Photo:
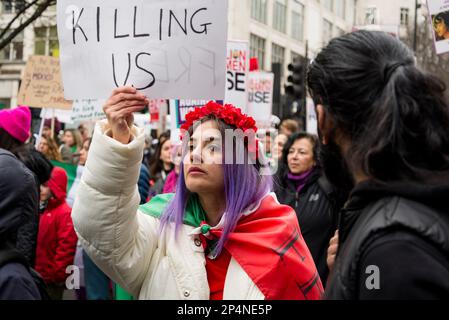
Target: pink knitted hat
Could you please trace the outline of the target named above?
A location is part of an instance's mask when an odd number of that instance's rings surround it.
[[[31,113],[29,108],[24,106],[20,106],[14,109],[9,109],[0,111],[0,128],[2,128],[7,132],[14,138],[20,142],[25,143],[30,136],[31,120]]]

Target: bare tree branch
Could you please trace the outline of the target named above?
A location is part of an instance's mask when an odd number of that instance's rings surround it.
[[[21,9],[22,10],[15,15],[15,16],[2,31],[0,34],[0,39],[2,39],[11,27],[15,21],[19,18],[32,6],[36,4],[39,0],[34,0],[26,5],[25,7]]]
[[[13,31],[5,38],[0,40],[0,50],[1,50],[11,43],[11,41],[27,27],[33,22],[40,17],[47,8],[52,5],[56,4],[56,0],[46,0],[41,3],[37,4],[37,7],[35,12],[29,17],[17,28]]]

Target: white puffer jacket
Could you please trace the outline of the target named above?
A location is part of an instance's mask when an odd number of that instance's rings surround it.
[[[204,251],[199,241],[195,241],[194,228],[184,225],[181,229],[176,242],[171,228],[159,235],[159,220],[143,213],[138,210],[140,200],[137,185],[144,145],[144,135],[142,130],[133,127],[133,141],[127,145],[123,145],[108,136],[107,121],[102,121],[97,124],[90,149],[89,156],[81,181],[72,214],[74,225],[79,238],[85,250],[93,260],[108,276],[131,294],[140,299],[195,300],[208,300],[210,295],[206,272]],[[224,299],[243,300],[257,300],[264,299],[264,295],[235,260],[232,258],[226,277],[224,292]]]

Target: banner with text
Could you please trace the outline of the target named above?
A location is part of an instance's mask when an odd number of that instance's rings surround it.
[[[441,54],[449,52],[449,0],[427,0],[431,25],[431,30],[433,30],[433,35],[436,52],[437,54]]]
[[[48,56],[30,56],[27,62],[23,76],[18,96],[18,105],[25,105],[36,108],[45,108],[68,109],[72,108],[72,102],[64,99],[64,94],[61,79],[59,59]]]
[[[133,86],[150,97],[156,99],[209,99],[216,98],[223,99],[225,95],[227,26],[227,16],[228,0],[96,0],[57,0],[58,33],[60,44],[60,53],[65,96],[69,99],[100,99],[109,97],[114,88],[122,86]]]
[[[73,104],[72,113],[72,121],[82,122],[83,121],[94,121],[104,119],[107,117],[103,111],[103,106],[105,102],[104,100],[75,100]]]
[[[241,109],[245,114],[247,111],[247,104],[248,100],[247,93],[247,77],[249,70],[249,43],[242,41],[228,41],[227,54],[227,76],[226,95],[225,102],[233,105]]]
[[[273,102],[274,78],[274,74],[265,72],[250,72],[248,78],[248,115],[252,116],[258,123],[271,123],[272,108]]]

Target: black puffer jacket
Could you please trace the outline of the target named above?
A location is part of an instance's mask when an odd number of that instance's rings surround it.
[[[35,266],[36,251],[37,245],[37,238],[39,223],[39,213],[37,210],[27,221],[22,224],[18,231],[16,246],[17,250],[24,256],[31,267]],[[37,151],[32,147],[28,146],[16,154],[18,158],[34,175],[36,179],[36,185],[38,193],[40,192],[40,185],[46,183],[50,178],[53,166],[45,157],[43,154]]]
[[[334,267],[325,294],[326,298],[335,300],[374,299],[388,300],[393,299],[434,299],[449,298],[449,180],[439,185],[422,185],[408,182],[383,185],[368,181],[358,185],[351,195],[350,200],[342,211],[339,232],[340,238],[339,249]]]
[[[17,238],[17,234],[19,227],[33,215],[38,211],[38,193],[34,176],[14,155],[0,148],[0,253],[6,252],[14,249]],[[12,262],[0,265],[0,299],[41,299],[38,289],[31,275],[26,267],[22,263]]]
[[[328,276],[328,269],[326,261],[329,242],[337,229],[338,215],[340,208],[338,199],[334,190],[322,175],[320,170],[317,167],[299,193],[296,192],[296,186],[294,182],[288,179],[287,173],[280,173],[277,177],[275,183],[275,192],[280,203],[287,205],[295,209],[300,227],[302,235],[313,257],[321,279],[323,284],[325,284]]]

